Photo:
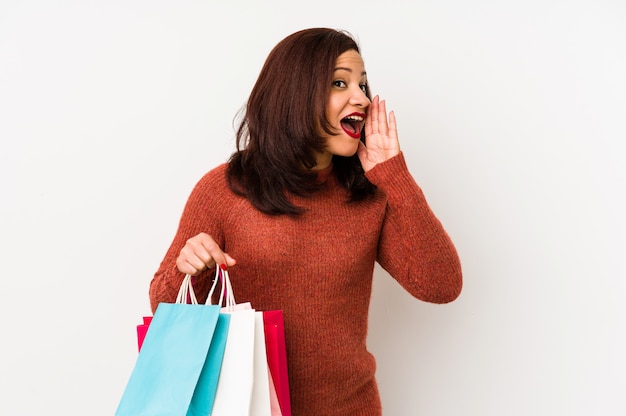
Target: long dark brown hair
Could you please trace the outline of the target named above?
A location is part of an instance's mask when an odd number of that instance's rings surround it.
[[[357,42],[347,32],[324,28],[314,28],[300,31],[289,36],[276,45],[267,58],[248,100],[236,134],[237,151],[230,158],[227,171],[228,183],[233,192],[246,197],[256,208],[265,213],[274,215],[283,214],[294,215],[302,213],[302,208],[294,205],[288,201],[285,191],[301,196],[308,195],[318,187],[317,176],[311,169],[316,165],[315,152],[322,152],[325,147],[326,140],[321,131],[331,134],[336,133],[326,116],[326,106],[332,84],[336,59],[343,53],[349,50],[360,52]],[[333,156],[333,173],[339,182],[347,189],[349,202],[361,200],[374,193],[375,187],[366,178],[357,155],[349,157]],[[369,87],[365,94],[371,99]],[[360,137],[364,143],[364,132]]]

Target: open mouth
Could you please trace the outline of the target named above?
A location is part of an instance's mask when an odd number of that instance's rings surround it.
[[[358,113],[352,113],[341,120],[341,126],[344,131],[351,137],[356,139],[360,138],[365,116],[364,114]]]

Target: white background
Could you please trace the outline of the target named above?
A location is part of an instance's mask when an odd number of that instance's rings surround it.
[[[0,294],[0,415],[113,415],[136,358],[135,324],[149,311],[148,284],[172,238],[186,198],[200,176],[227,158],[234,148],[232,119],[245,101],[267,54],[278,41],[297,30],[318,25],[348,30],[359,39],[373,92],[381,95],[398,115],[401,143],[412,172],[456,244],[464,265],[464,290],[457,302],[432,306],[409,297],[384,271],[377,269],[371,310],[369,346],[378,358],[378,378],[386,416],[423,415],[626,415],[625,317],[626,179],[624,144],[626,137],[626,3],[620,0],[432,1],[337,2],[251,1],[247,3],[206,1],[26,1],[0,0]]]

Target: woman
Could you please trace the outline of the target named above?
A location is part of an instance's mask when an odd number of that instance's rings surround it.
[[[250,302],[258,310],[282,309],[285,318],[292,411],[294,415],[381,415],[382,409],[375,379],[375,360],[366,348],[368,312],[374,266],[376,261],[413,296],[426,302],[445,303],[454,300],[460,293],[462,282],[460,261],[451,240],[429,207],[419,187],[409,173],[398,142],[395,116],[377,96],[372,99],[358,45],[347,33],[321,27],[296,32],[279,43],[269,54],[250,96],[237,135],[237,149],[228,162],[208,172],[194,188],[185,207],[177,233],[149,288],[153,311],[160,302],[173,302],[185,273],[195,276],[195,290],[205,299],[217,264],[228,269],[238,302]]]

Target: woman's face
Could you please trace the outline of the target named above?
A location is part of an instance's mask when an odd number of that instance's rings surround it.
[[[366,116],[366,110],[371,102],[366,95],[367,79],[363,61],[359,53],[354,50],[349,50],[340,55],[336,61],[333,80],[326,108],[326,116],[335,132],[335,134],[327,136],[326,147],[322,153],[317,154],[317,164],[315,169],[323,169],[329,166],[333,155],[346,156],[353,156],[357,151]]]

